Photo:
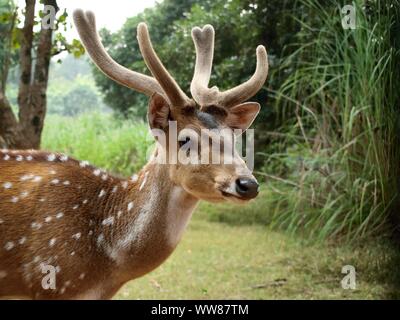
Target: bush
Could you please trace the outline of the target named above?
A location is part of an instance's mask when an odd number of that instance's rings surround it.
[[[62,152],[75,157],[81,160],[86,160],[99,167],[127,176],[131,175],[142,167],[146,163],[148,154],[152,149],[153,140],[150,136],[147,126],[144,122],[135,122],[127,120],[122,121],[113,117],[112,115],[97,113],[88,113],[75,117],[65,117],[57,115],[49,115],[46,119],[43,137],[42,145],[44,149]]]
[[[294,232],[302,231],[321,239],[343,236],[350,241],[372,235],[380,235],[388,226],[387,221],[397,196],[397,179],[399,172],[398,124],[399,80],[399,51],[394,47],[395,27],[400,18],[398,1],[355,1],[357,18],[356,30],[344,30],[341,24],[340,1],[330,1],[328,6],[322,1],[300,0],[302,17],[298,20],[302,28],[299,33],[295,51],[284,59],[281,71],[289,75],[278,91],[274,93],[277,100],[276,109],[286,123],[275,140],[280,147],[280,151],[267,159],[265,168],[261,174],[282,182],[285,187],[277,188],[276,197],[285,202],[285,208],[275,216],[274,224]],[[268,174],[270,167],[280,169],[285,180]]]

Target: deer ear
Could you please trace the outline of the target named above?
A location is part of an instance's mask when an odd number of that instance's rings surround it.
[[[170,112],[170,108],[169,104],[162,95],[158,94],[159,93],[154,93],[150,99],[148,111],[148,121],[151,129],[159,129],[163,130],[168,127],[168,123]]]
[[[226,117],[225,122],[231,129],[240,129],[244,131],[248,129],[254,121],[260,110],[260,104],[255,102],[248,102],[236,106],[229,109],[227,119]]]

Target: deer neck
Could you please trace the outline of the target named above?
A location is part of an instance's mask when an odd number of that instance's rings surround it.
[[[198,200],[189,194],[181,187],[173,183],[169,176],[169,166],[150,161],[141,171],[130,184],[122,201],[115,201],[109,207],[115,207],[114,211],[121,212],[120,207],[126,211],[121,215],[116,226],[117,232],[111,232],[110,241],[104,247],[107,254],[116,264],[120,271],[127,271],[127,277],[131,279],[142,275],[152,270],[162,263],[172,252],[176,248],[196,206]]]

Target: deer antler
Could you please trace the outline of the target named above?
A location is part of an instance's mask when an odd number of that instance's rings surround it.
[[[144,23],[139,23],[137,30],[138,30],[137,35],[140,49],[142,53],[144,59],[153,76],[157,79],[159,84],[167,95],[172,105],[176,107],[185,105],[191,101],[181,89],[174,79],[169,73],[161,62],[153,48],[150,37],[148,31],[147,25]]]
[[[211,25],[207,25],[202,29],[196,27],[192,29],[192,37],[194,41],[196,49],[196,61],[193,79],[191,85],[191,92],[194,99],[201,105],[208,105],[207,101],[211,101],[215,99],[215,95],[219,93],[218,88],[214,87],[212,89],[208,89],[209,79],[210,81],[213,60],[214,48],[214,39],[215,33],[213,28]]]
[[[212,65],[214,46],[214,30],[211,25],[207,25],[202,29],[197,27],[192,29],[192,36],[196,49],[196,62],[194,76],[191,85],[191,92],[193,97],[202,107],[213,104],[228,108],[232,107],[254,96],[261,88],[265,82],[268,74],[268,57],[265,47],[261,45],[257,47],[257,66],[254,75],[246,82],[238,86],[224,92],[220,92],[217,87],[208,88],[208,84],[210,79]]]
[[[73,14],[74,21],[81,39],[87,51],[92,59],[102,72],[115,81],[125,86],[150,96],[156,92],[165,96],[164,91],[159,84],[154,78],[128,69],[115,62],[106,51],[100,40],[96,27],[96,22],[94,13],[90,11],[85,12],[80,9],[76,9]]]

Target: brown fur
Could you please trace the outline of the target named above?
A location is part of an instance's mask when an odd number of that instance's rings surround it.
[[[25,296],[31,298],[73,298],[84,293],[102,282],[108,283],[99,298],[110,298],[124,282],[148,272],[160,264],[174,249],[167,246],[160,247],[163,241],[161,232],[150,242],[140,247],[141,255],[140,266],[137,261],[128,266],[125,265],[116,272],[115,262],[110,259],[98,243],[98,236],[104,234],[104,243],[112,243],[134,220],[140,208],[137,203],[144,200],[146,194],[145,187],[139,194],[138,190],[144,178],[144,170],[139,174],[137,182],[117,178],[102,172],[98,175],[93,174],[97,169],[91,166],[81,167],[77,161],[72,159],[65,161],[60,160],[61,155],[57,154],[54,161],[47,161],[50,152],[0,152],[0,231],[0,272],[6,272],[7,276],[0,280],[0,296]],[[57,275],[57,290],[44,290],[40,284],[44,275],[39,267],[42,262],[62,268]],[[113,227],[104,227],[101,222],[108,217],[114,217]],[[129,201],[135,201],[134,209],[127,211]],[[3,187],[5,183],[13,184],[8,190]],[[148,186],[154,177],[147,176]],[[118,218],[117,214],[120,209],[124,213]],[[9,155],[10,159],[5,162],[4,155]],[[51,239],[56,239],[54,245],[50,246]],[[23,157],[23,161],[16,161],[16,157]],[[5,250],[11,242],[13,248]],[[102,189],[106,194],[99,198]],[[13,197],[19,197],[17,202],[12,201]],[[58,213],[63,213],[62,218],[57,218]],[[79,239],[72,238],[80,232]],[[31,161],[25,160],[29,156],[33,156]],[[119,190],[112,192],[117,185]],[[46,223],[48,217],[52,218]],[[147,249],[152,246],[152,250]]]

